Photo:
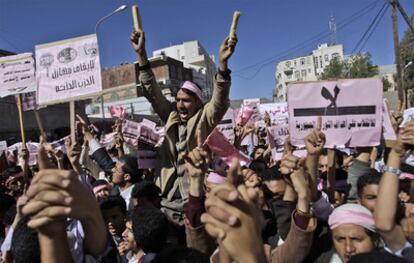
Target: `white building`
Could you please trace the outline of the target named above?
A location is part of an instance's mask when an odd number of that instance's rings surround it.
[[[181,61],[184,63],[184,67],[191,68],[193,72],[193,81],[202,88],[204,99],[206,100],[210,99],[213,88],[213,83],[214,75],[216,71],[216,66],[214,62],[214,56],[210,56],[199,42],[195,40],[196,41],[189,41],[179,45],[172,46],[157,50],[153,51],[153,56],[165,55]]]
[[[396,65],[397,64],[391,64],[387,65],[379,65],[378,68],[379,72],[379,76],[384,78],[388,80],[391,85],[391,86],[388,90],[388,91],[392,91],[396,90],[395,86],[396,84],[394,79],[394,75],[397,74]]]
[[[316,81],[323,72],[326,66],[328,66],[331,60],[337,57],[341,59],[344,58],[342,45],[334,45],[330,46],[327,44],[322,44],[309,55],[286,60],[279,62],[277,66],[275,75],[276,83],[276,87],[273,93],[273,101],[287,101],[287,85],[292,82],[305,81]]]

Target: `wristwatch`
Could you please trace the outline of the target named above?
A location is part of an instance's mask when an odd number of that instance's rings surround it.
[[[398,176],[400,176],[402,172],[401,171],[401,170],[394,167],[388,166],[389,165],[384,165],[382,171],[385,172],[392,173]]]

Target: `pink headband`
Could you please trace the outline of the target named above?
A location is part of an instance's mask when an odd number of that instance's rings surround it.
[[[6,187],[10,187],[10,185],[19,179],[24,177],[24,176],[23,172],[21,172],[13,176],[11,176],[7,179],[5,183]]]
[[[414,180],[414,174],[406,173],[401,173],[401,174],[399,178],[401,179],[405,179]]]
[[[341,225],[346,224],[353,224],[358,225],[372,232],[376,232],[375,227],[375,222],[372,214],[369,210],[362,206],[357,204],[346,204],[341,206],[340,206],[333,211],[329,218],[328,223],[331,230],[332,230]]]
[[[200,89],[193,83],[189,81],[185,81],[181,87],[183,89],[184,89],[188,90],[192,92],[202,101],[202,93]]]
[[[207,178],[207,182],[217,184],[222,184],[226,182],[227,180],[227,178],[220,175],[216,173],[212,172],[210,172]]]
[[[109,191],[110,189],[111,188],[109,184],[104,184],[106,185],[100,185],[93,188],[94,195],[95,194],[96,194],[103,189],[107,188]]]

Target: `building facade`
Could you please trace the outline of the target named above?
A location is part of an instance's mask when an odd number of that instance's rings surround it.
[[[333,45],[323,44],[318,46],[318,48],[308,55],[282,61],[277,64],[275,76],[276,86],[273,92],[273,101],[287,101],[287,87],[289,83],[304,81],[316,81],[323,72],[325,68],[329,65],[331,60],[335,58],[343,59],[344,57],[342,45]]]
[[[113,105],[123,107],[129,115],[154,115],[155,113],[147,99],[143,95],[142,87],[139,85],[137,64],[124,64],[113,68],[102,70],[102,82],[103,90],[102,95],[95,98],[91,104],[87,106],[87,113],[90,118],[111,118],[108,108]],[[184,67],[183,62],[177,60],[163,55],[155,57],[149,59],[151,67],[157,82],[162,90],[162,93],[171,101],[175,100],[176,94],[182,82],[188,80],[193,81],[192,70]]]
[[[185,67],[192,69],[193,82],[197,84],[201,88],[203,92],[203,99],[208,101],[211,97],[211,94],[213,89],[213,85],[214,75],[216,71],[216,66],[214,62],[214,57],[209,55],[201,44],[197,41],[189,41],[182,44],[176,45],[153,51],[153,56],[155,57],[164,55],[175,59],[183,62]]]
[[[385,79],[387,79],[391,86],[390,87],[387,91],[392,91],[396,90],[396,84],[394,76],[397,74],[396,65],[394,64],[391,64],[387,65],[380,65],[378,66],[379,76]]]

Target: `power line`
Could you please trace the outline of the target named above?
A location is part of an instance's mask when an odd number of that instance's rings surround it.
[[[361,53],[362,50],[365,46],[370,38],[377,28],[379,24],[382,20],[382,19],[388,10],[389,9],[389,5],[387,5],[387,6],[384,10],[380,17],[377,21],[370,33],[367,37],[364,42],[361,46],[358,52],[359,53]]]
[[[279,53],[276,55],[262,61],[249,66],[243,68],[234,72],[233,74],[243,79],[250,80],[254,79],[260,72],[262,68],[279,60],[289,56],[292,54],[309,46],[312,46],[319,41],[323,40],[330,35],[330,30],[325,30],[316,35],[311,38],[296,45],[284,51]],[[338,25],[338,29],[342,29],[368,13],[372,10],[372,8],[378,4],[378,1],[374,1],[357,12],[339,22]],[[257,67],[258,65],[259,67],[251,76],[247,77],[241,74],[241,72]]]
[[[363,42],[364,41],[366,36],[370,33],[371,30],[374,26],[379,18],[381,14],[385,9],[388,5],[387,1],[386,3],[385,1],[383,5],[381,8],[369,25],[368,27],[354,48],[351,53],[353,54]]]

